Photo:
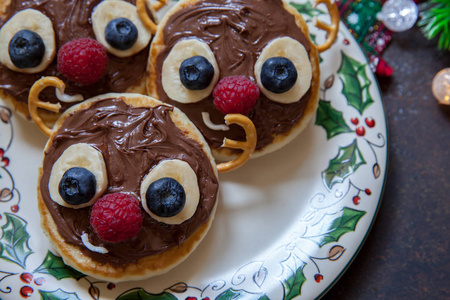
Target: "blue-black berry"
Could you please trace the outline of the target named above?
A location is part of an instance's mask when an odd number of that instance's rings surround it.
[[[13,64],[18,68],[32,68],[37,66],[41,63],[43,58],[45,54],[45,45],[40,35],[30,30],[25,29],[19,31],[14,35],[9,44],[8,49],[10,58]]]
[[[94,174],[88,170],[84,168],[74,167],[67,170],[64,174],[59,184],[59,193],[63,200],[67,203],[73,205],[78,205],[86,203],[90,201],[94,196],[96,192],[96,179]]]
[[[150,211],[156,215],[160,217],[171,217],[176,215],[181,212],[185,204],[186,200],[185,191],[183,187],[179,182],[172,178],[164,177],[153,182],[148,188],[146,192],[146,200],[147,206]]]
[[[181,82],[187,89],[192,90],[201,90],[207,88],[210,84],[213,78],[214,74],[214,69],[212,65],[205,57],[201,56],[193,56],[183,61],[180,67],[179,72]]]
[[[296,82],[298,74],[296,69],[292,61],[286,58],[282,57],[273,57],[266,60],[263,65],[261,69],[261,81],[263,86],[268,90],[274,93],[283,93],[289,90],[293,87]]]
[[[137,40],[138,36],[138,30],[134,24],[129,19],[123,18],[117,18],[110,21],[107,25],[105,29],[105,38],[108,43],[113,47],[120,50],[126,50],[130,48],[134,45]]]

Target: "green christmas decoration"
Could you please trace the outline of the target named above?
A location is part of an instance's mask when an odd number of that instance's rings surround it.
[[[438,37],[438,49],[450,51],[450,0],[431,0],[425,4],[425,6],[420,14],[420,19],[417,25],[420,27],[425,37],[430,40]]]

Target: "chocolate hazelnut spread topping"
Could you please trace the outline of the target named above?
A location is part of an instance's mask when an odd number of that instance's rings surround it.
[[[137,261],[141,258],[162,252],[180,244],[199,228],[209,217],[215,203],[218,187],[218,182],[209,159],[198,142],[185,136],[170,118],[171,107],[163,105],[154,108],[129,106],[120,99],[112,98],[94,102],[90,108],[78,110],[65,120],[45,151],[43,163],[43,174],[40,180],[41,195],[61,235],[66,242],[80,247],[84,254],[89,256],[101,263],[108,263],[119,265]],[[90,224],[90,215],[91,207],[76,209],[61,206],[50,198],[48,185],[51,171],[55,162],[68,147],[77,143],[86,143],[99,150],[102,154],[106,165],[108,180],[107,194],[120,192],[129,194],[139,199],[141,182],[144,176],[161,161],[169,159],[177,159],[185,161],[191,166],[197,176],[200,193],[199,205],[193,217],[178,225],[170,225],[157,222],[142,208],[143,224],[137,236],[126,241],[118,243],[107,243],[99,239]],[[83,232],[87,233],[91,244],[104,247],[110,252],[103,254],[89,251],[82,243],[81,238]]]
[[[120,58],[108,53],[108,65],[105,76],[97,82],[89,85],[81,85],[67,80],[57,71],[57,61],[56,56],[47,69],[42,72],[34,74],[21,73],[10,70],[4,65],[0,63],[0,88],[20,102],[27,103],[29,91],[34,82],[44,76],[57,76],[66,83],[65,93],[70,95],[77,94],[82,94],[85,99],[108,92],[124,92],[131,86],[136,86],[145,74],[149,45],[137,54],[130,57]],[[69,41],[79,38],[89,37],[95,39],[91,21],[91,12],[102,0],[28,0],[22,1],[12,0],[6,11],[4,16],[0,16],[0,27],[10,19],[15,13],[28,8],[36,9],[46,15],[52,21],[55,34],[56,50]],[[57,102],[54,89],[47,88],[40,95],[42,101]],[[62,103],[63,111],[72,104]],[[129,2],[135,5],[135,0],[125,0]],[[0,49],[0,51],[8,51],[8,49]]]
[[[208,0],[198,2],[176,12],[170,16],[164,28],[164,42],[166,46],[158,56],[156,62],[156,68],[159,72],[157,79],[157,92],[161,100],[179,107],[197,126],[213,148],[219,148],[222,144],[224,137],[240,140],[246,138],[242,128],[232,125],[230,131],[216,131],[209,128],[204,124],[201,113],[209,111],[212,122],[222,124],[224,115],[215,108],[212,95],[195,104],[181,104],[168,98],[162,86],[161,79],[161,70],[165,59],[174,45],[182,39],[194,37],[201,39],[209,45],[214,54],[220,70],[220,78],[237,75],[243,75],[255,81],[254,66],[262,50],[269,42],[278,37],[287,36],[299,41],[305,48],[308,53],[312,50],[309,41],[295,22],[295,17],[284,8],[282,0]],[[288,104],[282,104],[271,101],[262,94],[251,112],[246,115],[254,122],[257,131],[257,149],[263,148],[274,140],[272,136],[289,132],[301,119],[311,94],[311,88],[298,102]]]

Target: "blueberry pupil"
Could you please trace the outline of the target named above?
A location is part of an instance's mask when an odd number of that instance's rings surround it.
[[[130,48],[134,45],[137,40],[138,36],[138,31],[136,27],[129,19],[123,18],[117,18],[110,21],[107,25],[105,29],[105,38],[108,43],[113,47],[120,50],[126,50]]]
[[[298,76],[297,71],[293,63],[289,59],[282,57],[274,57],[266,60],[263,65],[261,69],[261,81],[263,86],[270,91],[274,93],[282,93],[287,91],[291,89],[295,84]]]
[[[147,206],[151,212],[160,217],[171,217],[176,215],[181,212],[184,206],[186,201],[186,197],[185,192],[183,186],[179,182],[172,178],[165,177],[157,180],[152,183],[147,190],[146,195],[146,200]]]
[[[213,78],[214,74],[214,69],[212,65],[205,57],[201,56],[194,56],[183,61],[180,67],[179,71],[181,83],[189,90],[201,90],[207,88],[210,84]]]
[[[63,200],[67,203],[73,205],[78,205],[89,202],[94,196],[96,191],[96,182],[95,175],[87,169],[78,167],[74,167],[67,170],[64,174],[59,184],[59,193]]]
[[[41,37],[36,33],[32,31],[24,29],[19,31],[14,35],[9,44],[8,49],[11,61],[18,68],[32,68],[38,66],[41,62],[45,54],[45,45]]]

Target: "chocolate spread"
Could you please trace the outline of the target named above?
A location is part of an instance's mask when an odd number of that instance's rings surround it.
[[[209,128],[204,124],[201,113],[208,111],[213,123],[224,123],[224,115],[214,107],[212,95],[194,104],[181,104],[168,98],[161,84],[161,72],[164,61],[172,48],[179,40],[192,37],[199,38],[208,44],[215,55],[220,71],[220,78],[236,75],[244,75],[256,82],[254,72],[254,66],[263,49],[269,42],[278,37],[287,36],[299,41],[309,53],[311,48],[308,40],[295,22],[295,17],[284,8],[282,0],[207,0],[198,2],[176,12],[170,16],[163,30],[165,47],[157,58],[156,65],[159,74],[157,80],[157,93],[162,101],[175,105],[185,112],[201,131],[210,145],[214,148],[219,148],[222,144],[224,137],[241,140],[245,137],[243,130],[237,126],[232,127],[230,131],[216,131]],[[273,142],[273,136],[289,132],[301,119],[311,93],[311,88],[299,101],[291,104],[279,104],[268,99],[262,93],[255,107],[247,116],[255,123],[258,139],[257,150]]]
[[[68,81],[58,72],[56,56],[47,69],[42,72],[34,74],[21,73],[10,70],[4,65],[0,63],[0,88],[20,102],[27,103],[29,91],[34,82],[44,76],[57,76],[66,83],[65,93],[70,95],[77,94],[82,94],[85,99],[108,92],[124,92],[131,86],[136,86],[145,74],[148,57],[149,45],[137,54],[130,57],[120,58],[108,53],[108,65],[105,76],[94,84],[84,85]],[[87,37],[95,39],[95,35],[92,28],[91,13],[102,0],[28,0],[22,1],[12,0],[4,16],[0,16],[0,27],[17,12],[29,8],[36,9],[46,15],[52,22],[55,33],[56,51],[65,43],[74,39]],[[54,88],[48,88],[43,91],[40,96],[43,101],[57,103]],[[61,103],[64,110],[74,104]],[[126,0],[134,5],[135,0]],[[7,49],[0,49],[0,51],[7,51]]]
[[[80,247],[84,254],[89,256],[101,263],[109,262],[113,265],[119,265],[136,261],[144,257],[162,252],[180,244],[208,219],[215,202],[218,188],[218,182],[209,159],[198,142],[186,137],[183,133],[172,121],[169,114],[172,108],[167,106],[159,106],[154,108],[129,106],[120,99],[111,98],[96,102],[88,109],[77,110],[65,120],[46,150],[43,165],[43,174],[40,180],[40,188],[43,199],[61,235],[66,242]],[[55,162],[68,147],[77,143],[87,143],[100,151],[105,161],[108,174],[108,187],[106,193],[127,193],[139,199],[141,181],[151,168],[166,159],[179,159],[187,162],[197,175],[200,194],[199,204],[193,217],[178,225],[169,225],[158,222],[142,209],[143,223],[137,236],[129,240],[115,244],[104,242],[98,238],[89,222],[91,207],[75,209],[60,206],[50,198],[48,185],[51,171]],[[103,254],[89,251],[83,244],[80,237],[84,231],[88,233],[90,242],[94,245],[105,247],[110,252]]]

